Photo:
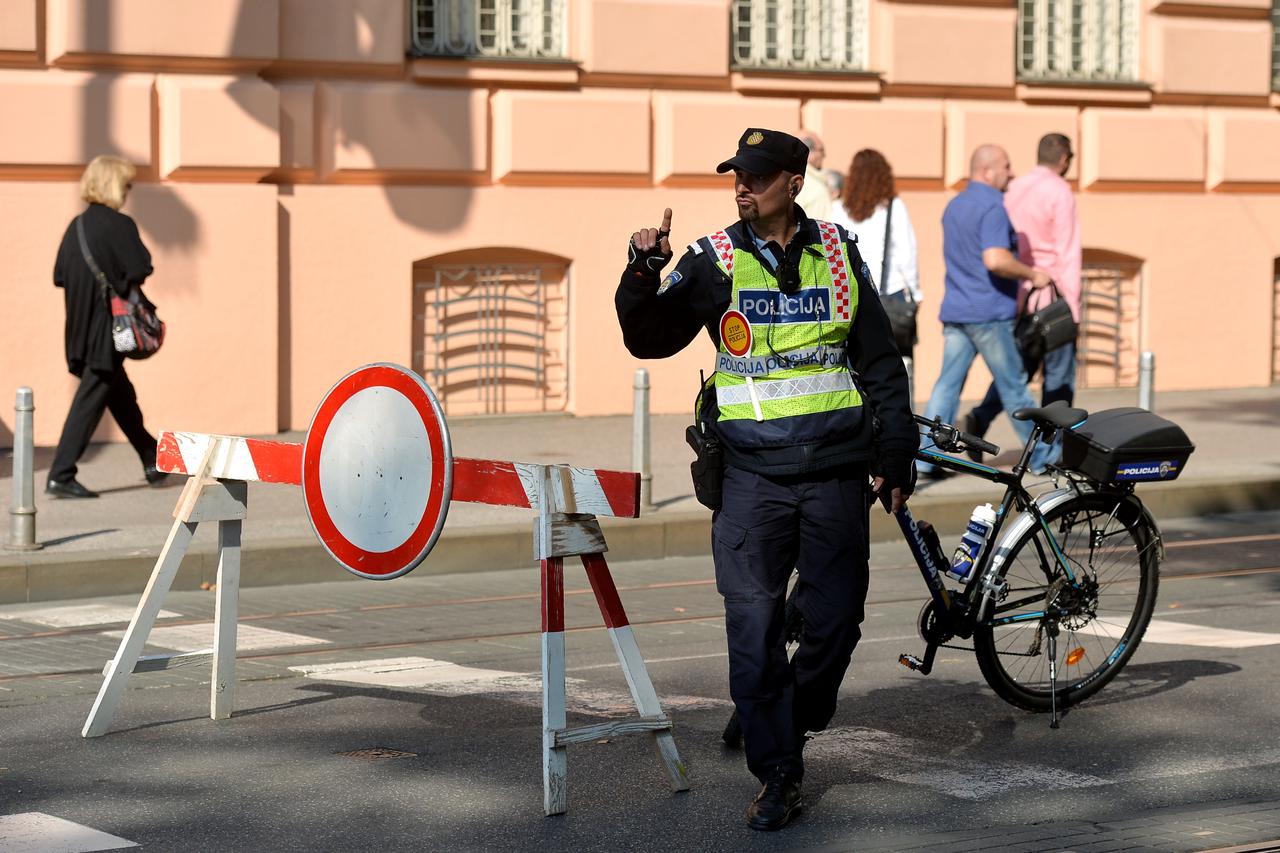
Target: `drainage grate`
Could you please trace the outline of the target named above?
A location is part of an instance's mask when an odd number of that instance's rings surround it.
[[[416,753],[409,752],[388,748],[374,747],[350,751],[334,753],[337,755],[362,760],[377,760],[418,757]]]

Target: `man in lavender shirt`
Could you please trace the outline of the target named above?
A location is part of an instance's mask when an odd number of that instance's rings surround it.
[[[1004,206],[1017,233],[1020,259],[1023,263],[1049,272],[1059,293],[1067,302],[1077,323],[1080,318],[1082,253],[1079,217],[1071,187],[1064,177],[1074,156],[1069,138],[1058,132],[1043,136],[1038,145],[1038,165],[1031,171],[1010,181],[1004,200]],[[1045,354],[1043,358],[1044,378],[1041,399],[1041,406],[1063,399],[1070,406],[1074,399],[1076,364],[1076,343],[1072,342]],[[993,382],[983,401],[966,416],[961,426],[968,432],[982,437],[1003,408],[998,390]],[[1023,281],[1020,294],[1028,312],[1044,307],[1054,298],[1049,288],[1032,289],[1029,282]],[[1040,361],[1023,358],[1027,376],[1032,377],[1042,365]],[[970,455],[980,459],[980,452],[974,451]]]

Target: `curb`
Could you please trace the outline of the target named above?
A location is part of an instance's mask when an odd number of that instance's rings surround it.
[[[162,543],[157,541],[154,548],[95,553],[15,555],[0,565],[0,605],[118,595],[136,595],[146,586]],[[612,559],[620,561],[709,556],[711,513],[701,509],[658,513],[639,519],[601,519]],[[1184,480],[1143,489],[1139,495],[1157,520],[1280,508],[1280,477],[1245,480]],[[507,524],[444,530],[429,558],[415,572],[427,575],[533,567],[531,524]],[[241,583],[242,587],[362,580],[340,568],[313,537],[279,538],[258,545],[248,540],[242,551]],[[945,537],[961,532],[976,502],[987,499],[986,494],[962,493],[932,497],[925,491],[911,500],[916,517],[929,520]],[[218,557],[213,542],[189,550],[171,588],[191,591],[216,582]],[[893,542],[901,535],[895,522],[884,513],[872,511],[871,541]]]

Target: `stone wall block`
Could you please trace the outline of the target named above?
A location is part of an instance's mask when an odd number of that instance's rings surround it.
[[[742,132],[751,126],[793,131],[800,127],[800,99],[748,97],[733,94],[709,93],[656,92],[654,98],[655,179],[659,182],[670,179],[693,178],[703,180],[715,180],[715,166],[733,155]]]
[[[199,76],[162,74],[156,79],[156,94],[159,125],[159,173],[162,178],[213,177],[255,180],[280,165],[280,100],[276,88],[256,77]]]
[[[492,98],[494,145],[493,179],[516,178],[522,174],[611,175],[643,176],[647,180],[650,170],[650,92],[615,89],[588,89],[577,92],[498,91]]]

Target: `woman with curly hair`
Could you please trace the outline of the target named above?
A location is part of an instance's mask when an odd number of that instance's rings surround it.
[[[864,149],[856,152],[846,176],[841,200],[833,205],[832,219],[857,235],[859,249],[879,287],[882,298],[922,300],[919,284],[916,237],[905,205],[896,192],[892,168],[882,153],[873,149]],[[904,359],[912,359],[913,345],[902,352]]]

